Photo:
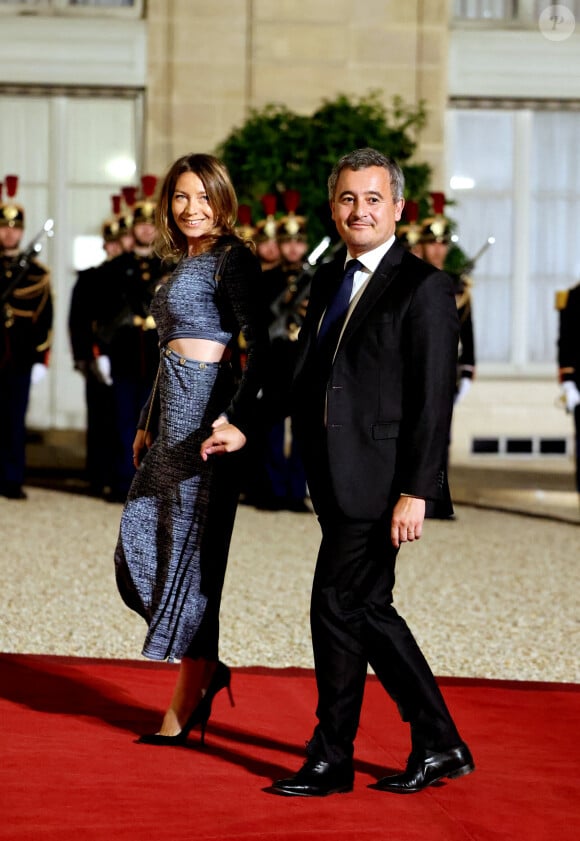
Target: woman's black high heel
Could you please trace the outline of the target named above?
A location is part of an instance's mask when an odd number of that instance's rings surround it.
[[[210,717],[212,703],[215,696],[220,690],[227,688],[231,706],[235,705],[231,688],[231,671],[225,664],[219,661],[205,694],[191,714],[180,732],[172,736],[157,734],[144,734],[137,739],[137,743],[164,746],[181,746],[185,744],[191,730],[200,724],[201,736],[201,744],[205,745],[205,733],[208,721]]]

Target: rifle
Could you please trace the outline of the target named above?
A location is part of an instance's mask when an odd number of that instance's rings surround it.
[[[463,271],[468,274],[474,270],[476,264],[479,259],[485,252],[489,247],[495,243],[495,237],[489,236],[485,242],[474,256],[468,260]]]
[[[342,239],[331,247],[331,240],[329,236],[325,236],[308,255],[303,265],[302,270],[296,281],[296,292],[289,301],[287,300],[288,290],[284,289],[271,305],[270,310],[274,317],[269,328],[270,339],[283,338],[296,339],[304,317],[300,313],[300,307],[309,296],[312,278],[319,263],[329,262],[343,245]]]
[[[48,219],[44,224],[41,230],[17,259],[16,258],[9,268],[13,275],[12,279],[2,291],[0,298],[0,308],[2,309],[5,321],[9,320],[6,311],[6,305],[12,293],[17,287],[27,272],[33,257],[40,253],[44,236],[51,237],[54,235],[53,227],[54,223],[52,219]]]

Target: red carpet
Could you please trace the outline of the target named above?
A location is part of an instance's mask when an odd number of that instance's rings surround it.
[[[580,686],[451,679],[441,681],[448,703],[474,755],[478,770],[470,776],[407,797],[378,792],[366,787],[388,771],[405,765],[409,735],[375,678],[369,678],[356,750],[355,791],[322,799],[283,798],[266,792],[271,780],[298,769],[303,759],[304,743],[314,724],[315,687],[312,672],[298,670],[236,669],[231,680],[237,707],[231,709],[225,692],[216,698],[205,749],[199,747],[199,733],[192,733],[188,748],[159,748],[133,744],[136,733],[155,730],[172,689],[176,665],[17,655],[0,655],[0,709],[2,738],[0,780],[0,838],[30,841],[206,841],[210,839],[241,839],[287,841],[356,841],[361,838],[400,841],[570,841],[580,836],[580,791],[577,752],[580,731]]]

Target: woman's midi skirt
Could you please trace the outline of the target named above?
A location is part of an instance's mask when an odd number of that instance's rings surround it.
[[[158,383],[159,414],[158,433],[135,476],[122,514],[115,556],[116,579],[120,594],[127,605],[145,618],[149,626],[142,653],[152,660],[179,659],[190,651],[207,609],[214,615],[217,635],[217,616],[237,498],[235,483],[228,487],[216,487],[216,474],[224,474],[210,459],[206,463],[200,457],[200,444],[211,433],[211,425],[227,404],[231,386],[230,366],[185,359],[166,347],[161,353]],[[208,522],[221,532],[214,542],[206,531]],[[211,505],[223,505],[222,517],[210,512]],[[208,598],[219,602],[208,606]],[[210,644],[217,649],[217,639]]]

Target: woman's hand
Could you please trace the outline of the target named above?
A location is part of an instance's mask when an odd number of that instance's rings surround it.
[[[241,430],[229,422],[225,416],[221,416],[212,423],[213,434],[204,441],[201,446],[200,451],[202,459],[206,462],[210,455],[232,452],[242,449],[246,442],[246,437]]]
[[[149,431],[145,432],[146,430],[138,429],[136,433],[132,448],[133,452],[133,464],[137,469],[140,465],[143,457],[145,453],[151,446],[153,442],[153,436]]]

